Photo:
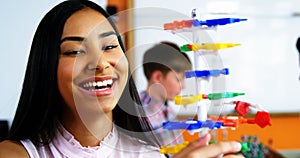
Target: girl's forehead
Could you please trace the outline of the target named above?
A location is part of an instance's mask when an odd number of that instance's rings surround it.
[[[90,8],[86,8],[84,9],[76,12],[68,18],[65,24],[62,36],[63,39],[66,36],[80,36],[85,37],[92,33],[96,32],[99,33],[103,32],[114,31],[111,25],[106,18],[106,17],[99,12],[94,10]]]

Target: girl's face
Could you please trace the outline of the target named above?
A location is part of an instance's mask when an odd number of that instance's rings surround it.
[[[89,8],[76,12],[66,21],[61,39],[59,63],[57,72],[58,78],[57,78],[59,90],[66,104],[68,109],[74,113],[80,110],[89,115],[93,112],[97,112],[111,113],[122,93],[128,78],[128,62],[120,46],[114,30],[110,24],[103,15],[96,11]]]

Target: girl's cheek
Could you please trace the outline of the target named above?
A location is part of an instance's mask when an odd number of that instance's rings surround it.
[[[67,60],[62,60],[59,62],[58,69],[58,79],[68,81],[72,80],[73,76],[75,76],[76,72],[76,67],[74,67],[74,62],[66,61]]]
[[[128,66],[129,64],[125,56],[123,54],[118,60],[116,64],[116,68],[117,67],[123,71],[128,71]]]

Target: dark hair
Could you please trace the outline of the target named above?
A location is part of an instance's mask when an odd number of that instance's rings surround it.
[[[153,72],[157,70],[161,71],[162,72],[164,76],[165,75],[170,71],[172,70],[178,72],[183,72],[187,70],[191,69],[191,62],[189,58],[186,53],[182,53],[180,52],[180,48],[174,43],[166,41],[164,41],[155,45],[146,51],[143,57],[143,67],[144,73],[148,81],[150,79]]]
[[[60,50],[60,46],[61,38],[65,22],[74,13],[88,7],[97,11],[106,17],[116,32],[118,37],[119,42],[125,54],[125,50],[119,33],[106,11],[96,4],[87,0],[68,0],[57,5],[46,14],[41,21],[35,33],[32,43],[24,81],[21,94],[16,112],[10,131],[8,139],[16,141],[25,139],[29,139],[35,144],[47,144],[54,138],[56,130],[58,126],[59,120],[63,105],[65,104],[58,89],[57,80],[57,69]],[[146,141],[149,140],[143,135],[138,135],[132,134],[133,132],[150,131],[151,127],[145,117],[139,117],[141,116],[145,116],[143,110],[139,107],[141,104],[133,79],[130,77],[127,82],[126,89],[129,90],[131,98],[124,98],[128,97],[125,91],[123,93],[116,107],[113,111],[113,116],[114,122],[118,128],[122,129],[130,135],[134,136]],[[128,105],[124,109],[124,102]],[[130,110],[130,114],[125,110]],[[128,74],[131,74],[129,70]]]
[[[300,53],[300,38],[299,36],[296,42],[296,47],[299,53]]]

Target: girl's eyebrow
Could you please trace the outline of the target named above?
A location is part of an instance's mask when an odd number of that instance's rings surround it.
[[[76,36],[68,36],[70,37],[66,37],[62,39],[60,43],[63,43],[65,41],[76,41],[81,42],[85,40],[85,39],[84,37]],[[117,34],[113,31],[108,31],[110,32],[105,32],[100,34],[99,37],[100,38],[104,38],[112,35],[116,35]]]
[[[60,43],[63,43],[65,41],[77,41],[81,42],[85,40],[85,38],[77,36],[68,36],[70,37],[66,37],[62,39]]]
[[[110,32],[105,32],[100,34],[99,36],[100,38],[104,38],[110,36],[111,35],[115,35],[117,34],[113,31],[108,31]]]

